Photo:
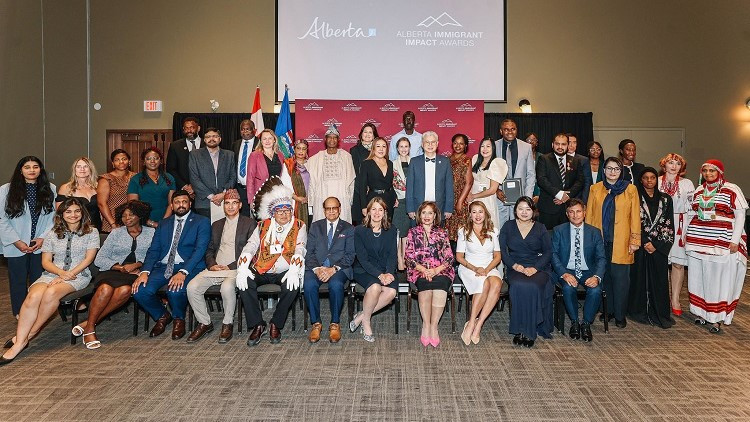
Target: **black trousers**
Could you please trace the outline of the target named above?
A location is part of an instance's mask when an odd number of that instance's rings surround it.
[[[240,291],[244,310],[246,314],[246,322],[249,330],[259,325],[267,325],[263,319],[258,298],[257,287],[267,284],[275,284],[281,287],[280,297],[272,318],[270,322],[277,326],[279,329],[283,329],[289,312],[295,301],[299,292],[298,290],[291,291],[287,289],[286,283],[282,283],[281,280],[287,271],[279,274],[255,274],[255,280],[248,280],[248,288],[244,291]]]
[[[27,295],[29,286],[28,279],[32,282],[36,281],[41,275],[43,270],[41,262],[41,253],[37,254],[25,254],[19,257],[11,257],[7,258],[8,262],[9,282],[10,297],[12,310],[14,316],[19,315],[23,303]]]
[[[240,214],[249,217],[251,214],[251,207],[248,203],[247,192],[246,186],[239,183],[236,183],[235,187],[239,193],[242,205],[240,212]]]

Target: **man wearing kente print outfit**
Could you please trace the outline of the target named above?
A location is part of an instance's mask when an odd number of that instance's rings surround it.
[[[237,286],[240,292],[246,314],[247,327],[251,332],[247,344],[253,346],[258,344],[266,328],[266,323],[263,319],[257,295],[257,287],[266,284],[275,284],[280,286],[281,290],[278,302],[270,323],[269,334],[271,343],[281,342],[281,331],[285,324],[289,311],[295,302],[304,272],[304,257],[306,252],[307,230],[303,222],[293,217],[293,206],[292,191],[281,184],[280,178],[270,178],[256,194],[261,197],[257,211],[260,223],[249,239],[238,260]]]

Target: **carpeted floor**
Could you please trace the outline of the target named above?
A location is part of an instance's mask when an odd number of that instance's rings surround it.
[[[442,342],[438,349],[424,350],[418,340],[419,316],[413,315],[411,333],[406,333],[406,311],[402,305],[400,335],[393,334],[393,312],[389,310],[375,317],[377,341],[372,345],[347,332],[339,344],[308,344],[299,312],[297,332],[288,324],[281,344],[271,346],[266,335],[259,347],[247,348],[245,331],[226,345],[217,344],[218,329],[195,345],[173,340],[166,334],[153,340],[144,332],[132,337],[132,314],[119,313],[96,328],[103,345],[96,351],[86,350],[80,341],[74,346],[69,345],[69,325],[56,317],[16,361],[0,369],[0,421],[129,421],[166,420],[189,421],[259,420],[270,421],[322,420],[328,421],[433,420],[478,421],[518,420],[609,421],[689,421],[750,420],[750,309],[746,287],[733,324],[717,336],[694,324],[687,314],[670,330],[630,323],[625,330],[611,325],[610,333],[604,335],[602,323],[595,323],[594,342],[587,344],[556,333],[554,340],[539,340],[532,350],[512,346],[508,333],[508,311],[494,313],[485,328],[479,346],[465,347],[457,334],[451,334],[449,313],[441,321]],[[0,340],[12,337],[16,323],[10,314],[6,269],[0,268]],[[459,330],[463,326],[464,310],[457,317]],[[220,324],[219,313],[213,313],[214,324]]]

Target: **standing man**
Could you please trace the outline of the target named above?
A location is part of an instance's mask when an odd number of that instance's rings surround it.
[[[410,148],[410,157],[413,158],[424,153],[421,146],[422,140],[422,134],[414,130],[415,124],[415,114],[411,111],[406,111],[402,117],[402,123],[403,129],[391,137],[389,149],[389,159],[392,161],[398,158],[397,145],[399,139],[405,137],[409,139],[411,147]]]
[[[552,266],[562,290],[565,307],[571,322],[569,336],[573,339],[580,339],[591,342],[593,338],[590,327],[601,303],[601,285],[607,263],[601,231],[591,225],[584,223],[586,210],[586,206],[579,198],[573,198],[567,204],[566,213],[570,223],[560,225],[554,228],[552,243]],[[586,296],[583,308],[583,323],[579,324],[577,292],[579,285],[585,289]]]
[[[195,209],[197,213],[206,217],[211,217],[210,203],[220,206],[224,198],[225,190],[234,188],[236,180],[234,152],[220,148],[221,136],[219,129],[211,127],[206,130],[204,137],[205,147],[192,151],[189,155],[189,162],[190,180],[195,193]]]
[[[205,256],[206,268],[197,275],[189,284],[187,288],[188,299],[198,321],[198,325],[188,338],[187,342],[195,342],[214,329],[206,304],[205,293],[210,286],[219,285],[224,309],[224,315],[218,343],[228,343],[233,334],[234,313],[236,306],[236,286],[237,260],[256,226],[255,220],[250,217],[239,215],[242,207],[241,196],[235,189],[230,189],[225,192],[223,208],[226,217],[216,221],[211,225],[211,238]]]
[[[249,155],[254,151],[260,141],[255,135],[255,125],[253,121],[249,119],[245,119],[240,124],[240,130],[241,138],[233,142],[232,149],[237,160],[237,182],[235,186],[239,193],[242,201],[242,205],[241,214],[247,216],[251,216],[251,207],[248,203],[247,195],[246,180]]]
[[[549,231],[556,226],[566,222],[565,203],[580,193],[584,183],[582,166],[576,158],[568,155],[568,137],[563,132],[555,136],[552,146],[553,152],[543,155],[537,160],[536,169],[537,182],[540,189],[539,199],[537,204],[539,211],[539,221],[545,225]]]
[[[307,251],[305,259],[304,292],[304,298],[307,305],[312,325],[309,335],[309,343],[315,343],[319,341],[322,328],[320,313],[319,288],[324,284],[328,285],[331,320],[329,327],[329,342],[336,343],[341,339],[340,316],[344,304],[345,288],[348,281],[352,279],[353,275],[352,265],[355,259],[354,230],[352,225],[340,219],[341,204],[336,197],[328,197],[323,204],[326,218],[315,222],[311,224],[306,245]]]
[[[644,170],[645,166],[644,164],[635,162],[636,158],[636,145],[634,141],[630,139],[624,139],[618,144],[619,155],[624,165],[622,177],[637,187],[641,187],[640,177],[640,173]]]
[[[505,160],[508,166],[508,174],[505,179],[521,179],[523,196],[534,197],[534,188],[537,183],[535,165],[531,145],[517,139],[517,124],[511,119],[506,119],[501,122],[501,139],[496,142],[496,148],[497,154]],[[501,185],[496,194],[498,201],[498,221],[500,225],[516,217],[512,211],[513,204],[507,205],[503,202],[506,198]]]
[[[152,239],[139,275],[133,284],[133,298],[156,322],[150,333],[150,338],[161,335],[169,323],[173,321],[172,340],[178,340],[185,335],[185,315],[188,302],[186,288],[191,279],[205,268],[204,258],[211,235],[209,219],[191,212],[191,198],[186,190],[177,190],[172,196],[173,214],[160,222]],[[168,287],[166,294],[172,313],[168,312],[157,295],[158,290],[166,284]]]
[[[584,181],[584,186],[580,193],[575,197],[581,199],[585,205],[587,203],[590,187],[593,183],[593,179],[589,163],[588,157],[577,153],[577,139],[575,135],[571,133],[567,133],[568,139],[568,155],[572,157],[574,156],[580,162],[583,169]]]
[[[201,139],[199,135],[200,127],[196,118],[192,117],[188,117],[183,120],[183,125],[182,129],[185,137],[172,142],[169,147],[166,162],[166,171],[174,177],[178,189],[186,190],[194,199],[194,191],[190,181],[189,162],[189,153],[201,147]]]
[[[308,203],[313,204],[313,222],[325,218],[324,210],[318,205],[323,203],[325,199],[332,196],[337,198],[342,202],[341,219],[351,223],[351,206],[353,198],[355,174],[352,158],[349,152],[339,148],[339,132],[333,124],[325,134],[326,149],[319,152],[309,159],[307,166],[310,176],[308,199]]]
[[[449,158],[437,154],[438,136],[434,131],[427,131],[422,136],[422,147],[424,154],[416,157],[412,160],[408,168],[406,195],[406,211],[412,220],[416,220],[416,211],[424,201],[434,201],[444,214],[444,221],[451,216],[454,211],[454,194],[453,175]]]

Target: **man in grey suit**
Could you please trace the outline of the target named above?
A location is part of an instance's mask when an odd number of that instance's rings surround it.
[[[568,155],[576,158],[580,162],[583,169],[584,177],[584,185],[582,190],[574,197],[581,199],[586,204],[588,199],[590,187],[593,183],[593,178],[592,176],[588,157],[577,153],[577,137],[571,133],[567,133],[568,139]]]
[[[502,158],[506,161],[508,168],[508,174],[505,179],[521,179],[522,191],[524,196],[533,197],[534,188],[536,184],[536,177],[534,160],[531,145],[516,138],[517,134],[517,124],[511,119],[505,119],[501,124],[501,139],[496,142],[496,149],[498,156]],[[501,225],[514,218],[514,213],[512,212],[513,204],[505,205],[506,196],[502,189],[498,189],[497,193],[498,205],[498,220]]]
[[[236,180],[236,162],[232,151],[224,150],[219,147],[221,140],[221,135],[219,130],[215,128],[208,128],[204,135],[205,148],[196,149],[189,154],[189,161],[190,181],[195,193],[195,209],[198,214],[211,218],[210,205],[211,201],[217,206],[222,204],[226,190],[234,188]]]
[[[425,154],[414,157],[411,161],[408,170],[406,196],[406,211],[411,219],[415,221],[417,208],[425,201],[434,201],[444,214],[445,219],[449,218],[454,211],[454,190],[452,169],[448,157],[437,155],[438,135],[433,131],[427,131],[422,136],[422,148]]]

